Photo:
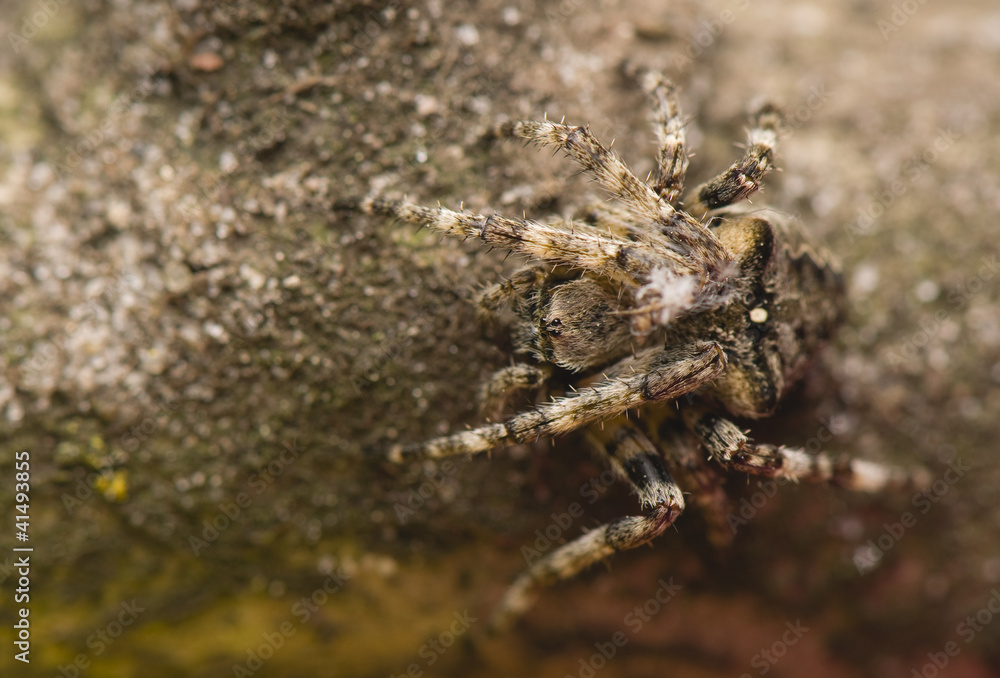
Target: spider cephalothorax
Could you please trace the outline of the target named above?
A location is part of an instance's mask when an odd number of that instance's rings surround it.
[[[661,534],[683,511],[685,487],[705,513],[712,541],[722,544],[733,535],[726,523],[727,503],[721,485],[723,471],[829,482],[867,491],[916,481],[906,472],[858,460],[835,460],[798,449],[754,443],[727,415],[752,418],[769,415],[840,318],[841,280],[831,257],[809,244],[798,222],[784,214],[745,203],[771,168],[781,115],[768,105],[753,112],[745,155],[724,172],[697,189],[684,210],[679,202],[688,158],[674,87],[656,72],[637,74],[652,102],[659,146],[658,167],[650,182],[643,181],[586,129],[541,120],[503,123],[495,134],[562,149],[618,199],[618,206],[599,205],[580,220],[546,222],[471,214],[370,197],[357,205],[362,211],[390,216],[527,255],[535,261],[483,294],[481,306],[490,313],[512,308],[517,320],[517,350],[531,361],[499,371],[484,389],[486,398],[499,401],[513,390],[568,385],[570,393],[496,423],[389,452],[393,462],[475,453],[586,428],[588,439],[637,493],[646,515],[623,518],[594,529],[538,560],[516,580],[498,608],[498,620],[513,618],[529,607],[532,587],[570,576],[614,552],[633,548]],[[627,411],[644,406],[642,417],[627,419]]]

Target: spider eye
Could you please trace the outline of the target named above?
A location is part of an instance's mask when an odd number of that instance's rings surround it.
[[[768,313],[766,309],[762,307],[757,307],[752,309],[749,313],[749,317],[751,322],[759,324],[765,322],[768,317]]]

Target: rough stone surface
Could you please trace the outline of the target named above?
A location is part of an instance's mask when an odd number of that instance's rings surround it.
[[[0,670],[26,668],[13,660],[14,452],[30,451],[31,668],[47,675],[84,675],[479,676],[735,676],[930,676],[935,657],[951,676],[997,676],[1000,582],[997,447],[1000,357],[996,216],[1000,207],[1000,12],[987,0],[944,3],[558,2],[117,2],[12,2],[0,20],[0,443],[3,593]],[[644,97],[617,73],[622,58],[663,68],[682,88],[695,182],[730,164],[753,97],[780,101],[794,121],[760,200],[799,215],[844,259],[852,301],[848,321],[801,390],[774,419],[752,426],[759,439],[929,468],[937,482],[930,496],[855,496],[811,486],[770,489],[734,476],[728,486],[748,517],[730,550],[712,551],[693,511],[659,542],[548,592],[512,634],[491,638],[483,623],[531,545],[575,501],[586,511],[561,537],[637,509],[624,487],[602,483],[602,468],[575,438],[444,464],[395,468],[365,459],[380,446],[423,438],[480,421],[474,396],[484,377],[510,360],[506,328],[479,325],[472,301],[476,287],[516,268],[503,254],[378,219],[338,213],[334,201],[372,190],[477,210],[569,214],[599,192],[562,159],[528,148],[482,144],[482,133],[503,118],[550,116],[588,124],[644,176],[654,165]],[[663,606],[654,597],[664,581],[683,587]],[[945,473],[955,457],[972,470],[957,478]],[[869,540],[885,551],[870,559]]]

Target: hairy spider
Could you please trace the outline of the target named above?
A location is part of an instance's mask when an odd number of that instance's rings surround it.
[[[688,159],[675,88],[657,72],[633,70],[653,104],[655,130],[659,145],[657,169],[651,181],[642,181],[586,128],[543,121],[507,122],[495,134],[563,150],[619,201],[594,207],[583,220],[541,222],[496,215],[485,216],[368,196],[354,207],[528,255],[534,261],[482,295],[481,306],[491,313],[510,307],[517,317],[517,351],[531,360],[499,371],[484,388],[484,398],[495,402],[522,388],[572,391],[493,424],[389,451],[393,462],[476,453],[587,428],[587,438],[637,494],[645,515],[625,517],[593,529],[535,562],[515,580],[498,607],[495,620],[501,623],[517,617],[530,606],[535,587],[569,577],[611,554],[647,543],[673,524],[685,507],[684,486],[706,515],[710,540],[721,544],[731,539],[721,475],[724,471],[825,482],[864,492],[922,482],[920,474],[849,458],[836,460],[796,448],[756,443],[727,416],[758,418],[770,415],[840,318],[843,283],[832,256],[809,244],[801,226],[788,215],[746,203],[772,165],[781,118],[777,109],[766,104],[753,111],[744,157],[699,188],[682,210],[680,200]],[[642,416],[626,416],[641,407]]]

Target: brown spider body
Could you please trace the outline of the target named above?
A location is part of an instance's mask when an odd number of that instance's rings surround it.
[[[512,585],[497,611],[497,621],[510,620],[528,608],[534,587],[562,579],[607,556],[649,542],[675,521],[685,507],[684,486],[705,514],[711,541],[721,544],[732,538],[722,484],[724,473],[735,471],[767,476],[827,482],[867,491],[921,482],[920,476],[865,461],[832,459],[795,448],[754,443],[727,415],[756,419],[771,414],[841,317],[842,283],[833,258],[809,244],[799,223],[787,215],[744,203],[770,169],[781,116],[771,105],[753,113],[745,156],[697,190],[689,208],[681,209],[680,199],[687,163],[684,135],[674,87],[655,72],[638,74],[652,101],[659,146],[658,169],[650,184],[637,178],[622,161],[587,130],[541,120],[503,123],[495,134],[562,149],[617,198],[621,206],[599,205],[582,220],[546,222],[471,214],[376,198],[365,199],[356,207],[527,255],[535,261],[482,294],[481,307],[492,314],[510,308],[516,318],[516,350],[532,360],[499,371],[483,390],[486,400],[502,402],[512,390],[569,387],[571,392],[493,424],[389,451],[394,462],[469,454],[584,429],[591,444],[636,492],[646,515],[624,517],[586,533],[535,562]],[[628,412],[640,408],[643,416],[629,419]]]
[[[805,366],[823,342],[830,337],[840,318],[843,298],[842,279],[835,264],[828,255],[804,243],[800,225],[788,216],[766,209],[763,217],[755,214],[723,220],[714,230],[736,261],[741,273],[731,282],[736,291],[727,305],[682,318],[668,329],[668,343],[686,343],[698,337],[717,341],[726,353],[729,364],[723,374],[705,389],[705,393],[731,414],[742,417],[757,418],[771,415],[789,387],[801,377]]]

